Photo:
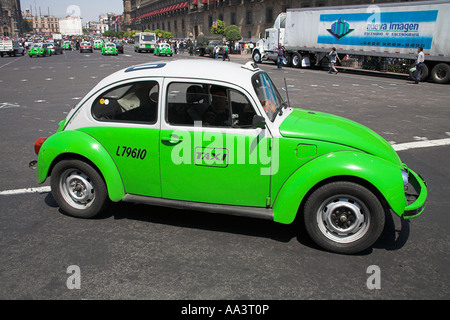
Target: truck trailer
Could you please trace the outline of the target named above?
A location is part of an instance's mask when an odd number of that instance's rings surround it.
[[[422,46],[425,57],[425,62],[421,78],[422,82],[429,77],[437,83],[449,83],[450,76],[450,0],[434,0],[402,3],[389,3],[373,5],[358,5],[312,8],[288,9],[286,13],[282,13],[277,17],[273,28],[266,29],[264,38],[258,41],[252,53],[253,60],[257,63],[267,60],[276,61],[277,55],[275,50],[280,43],[286,50],[283,66],[304,67],[319,66],[328,61],[327,55],[334,46],[340,56],[351,56],[374,57],[382,60],[389,59],[407,59],[412,65],[417,56],[418,48]]]

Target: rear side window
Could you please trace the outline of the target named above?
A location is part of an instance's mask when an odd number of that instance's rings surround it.
[[[141,81],[116,87],[100,95],[95,101],[92,107],[92,114],[95,119],[99,121],[124,122],[142,122],[151,124],[156,123],[158,106],[159,84],[155,81]]]

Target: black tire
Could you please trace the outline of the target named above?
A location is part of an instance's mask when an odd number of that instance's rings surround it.
[[[422,72],[421,76],[419,80],[422,81],[424,81],[428,78],[429,74],[429,70],[426,64],[423,64]],[[418,71],[416,69],[414,72],[410,72],[410,77],[412,80],[416,80],[417,74]]]
[[[107,189],[104,180],[95,169],[85,162],[78,160],[63,160],[55,165],[51,175],[51,188],[53,196],[63,212],[75,217],[84,218],[91,218],[101,213],[109,202]]]
[[[431,77],[433,81],[440,84],[444,84],[450,82],[450,66],[446,63],[439,63],[433,67],[431,73]]]
[[[296,68],[300,68],[302,65],[302,57],[298,52],[294,52],[292,55],[292,63],[291,61],[292,67]]]
[[[282,59],[282,63],[283,67],[289,67],[291,66],[292,58],[291,54],[287,53],[286,53],[283,60]]]
[[[257,50],[254,50],[252,56],[253,61],[256,63],[261,63],[262,61],[261,53]]]
[[[341,181],[343,182],[334,182],[324,185],[313,192],[307,200],[304,207],[304,217],[305,227],[308,233],[314,242],[321,247],[332,252],[347,254],[352,254],[360,252],[370,248],[379,237],[383,230],[385,222],[385,211],[379,200],[370,190],[356,183]]]

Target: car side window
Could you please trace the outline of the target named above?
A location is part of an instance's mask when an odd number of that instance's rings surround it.
[[[203,127],[212,127],[247,128],[251,127],[253,117],[256,113],[246,97],[241,93],[233,89],[223,86],[195,83],[171,83],[168,88],[166,120],[170,125],[194,126],[194,123],[201,123]]]
[[[142,122],[151,124],[156,123],[158,106],[158,100],[159,86],[156,81],[141,81],[120,86],[107,91],[96,99],[92,107],[92,113],[94,118],[99,121],[126,122]]]

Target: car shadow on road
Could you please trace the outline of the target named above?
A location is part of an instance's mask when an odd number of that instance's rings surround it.
[[[187,210],[132,203],[119,202],[117,203],[111,203],[99,216],[95,218],[100,220],[113,218],[117,220],[126,219],[141,221],[145,223],[160,224],[169,225],[178,227],[198,229],[267,238],[286,243],[295,239],[303,246],[317,250],[325,251],[314,243],[307,233],[300,215],[290,224],[282,224],[267,220],[225,214],[209,213],[191,210]],[[410,229],[410,221],[399,218],[387,211],[386,216],[386,223],[383,231],[380,237],[373,246],[373,248],[389,250],[397,250],[403,247],[409,237]],[[58,207],[53,197],[49,192],[45,199],[46,204],[51,207]],[[367,255],[372,253],[373,249],[371,248],[355,255]],[[59,209],[60,214],[66,214]]]

